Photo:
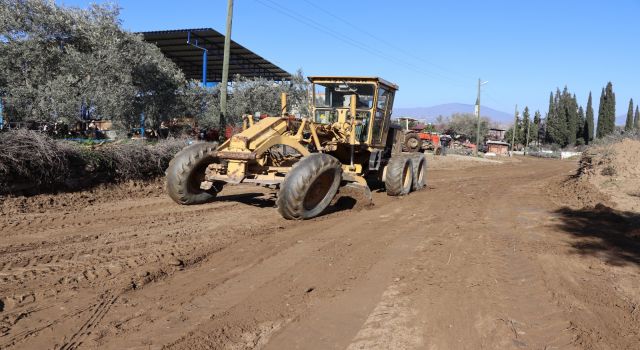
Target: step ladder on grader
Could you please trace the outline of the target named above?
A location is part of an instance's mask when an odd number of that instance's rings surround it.
[[[362,189],[370,201],[372,196],[366,179],[384,181],[387,195],[401,196],[426,187],[426,158],[421,152],[403,152],[404,134],[399,126],[392,125],[390,117],[397,85],[376,77],[310,77],[312,92],[311,116],[297,120],[286,115],[286,94],[282,96],[282,116],[265,118],[256,122],[251,115],[243,117],[244,129],[220,145],[213,143],[197,143],[185,148],[174,157],[167,170],[167,192],[176,203],[187,205],[212,201],[225,184],[252,183],[279,188],[276,201],[279,213],[286,219],[308,219],[320,215],[329,205],[342,185]]]

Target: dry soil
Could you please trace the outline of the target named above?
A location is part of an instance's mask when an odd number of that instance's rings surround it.
[[[576,170],[576,162],[538,159],[522,159],[502,164],[477,162],[463,170],[434,165],[428,176],[428,188],[402,198],[390,198],[383,192],[374,192],[374,206],[366,206],[356,193],[343,192],[328,214],[310,221],[294,222],[280,218],[274,206],[274,192],[258,187],[227,187],[217,202],[198,206],[178,206],[162,194],[160,183],[134,184],[80,193],[3,199],[0,223],[0,348],[19,349],[133,348],[146,349],[521,349],[639,349],[640,338],[640,251],[637,213],[618,211],[589,187],[566,189],[566,178]],[[579,191],[595,205],[583,207],[579,200],[565,201]]]

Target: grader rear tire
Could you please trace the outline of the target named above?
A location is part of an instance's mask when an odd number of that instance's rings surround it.
[[[200,189],[200,184],[204,179],[206,167],[217,160],[217,159],[209,154],[217,148],[217,143],[198,143],[189,146],[178,152],[174,158],[170,161],[169,166],[166,172],[166,189],[170,198],[179,204],[186,205],[201,204],[210,201],[214,199],[221,186],[215,187],[208,191]]]
[[[385,184],[387,195],[394,196],[400,196],[408,194],[412,190],[413,174],[413,162],[409,157],[401,156],[391,157],[386,169]]]
[[[308,219],[319,215],[326,209],[337,192],[342,178],[342,172],[341,163],[335,158],[327,154],[315,153],[300,159],[286,176],[280,187],[277,200],[278,211],[285,219],[296,220]]]
[[[426,155],[422,154],[417,157],[413,159],[413,174],[412,191],[420,190],[426,186],[427,165],[427,161],[425,156]]]

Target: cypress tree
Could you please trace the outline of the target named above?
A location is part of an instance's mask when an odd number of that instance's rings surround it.
[[[576,136],[576,143],[577,145],[581,144],[585,144],[587,143],[588,135],[586,132],[587,127],[585,117],[584,111],[582,106],[580,106],[579,105],[577,122],[578,126],[578,130]]]
[[[615,99],[615,94],[613,91],[612,83],[609,81],[605,90],[605,98],[607,102],[606,107],[607,105],[607,110],[608,118],[606,119],[607,123],[607,134],[613,133],[615,129],[615,121],[616,115],[615,108],[616,110]]]
[[[530,131],[531,131],[530,114],[528,107],[529,106],[525,106],[525,108],[523,112],[522,120],[521,137],[522,144],[524,144],[526,148],[527,146],[527,134],[529,134],[529,142],[532,139]]]
[[[568,91],[567,87],[565,85],[564,94],[564,111],[566,122],[566,126],[565,139],[566,145],[575,145],[578,131],[578,108],[576,99],[575,94],[571,95]]]
[[[593,140],[594,136],[594,113],[592,103],[592,95],[590,91],[589,94],[586,112],[586,117],[585,132],[583,132],[587,135],[585,138],[585,144],[588,144]]]
[[[600,99],[598,117],[596,134],[597,138],[602,138],[606,133],[605,129],[606,127],[606,123],[605,119],[607,118],[605,110],[606,109],[605,104],[605,90],[606,89],[602,88]]]
[[[566,94],[561,94],[558,88],[555,95],[553,98],[553,103],[550,109],[548,119],[547,130],[549,142],[557,144],[564,148],[567,144],[567,127],[566,104]]]
[[[634,125],[635,129],[640,129],[640,111],[637,105],[636,107],[634,121]]]
[[[634,111],[633,107],[634,107],[633,103],[633,99],[630,99],[629,104],[627,116],[625,126],[625,131],[631,131],[634,127]]]
[[[554,103],[554,99],[553,92],[550,92],[549,107],[545,120],[545,133],[544,137],[546,142],[549,143],[553,143],[553,140],[551,136],[550,126],[549,125],[554,123],[554,112],[555,108]]]
[[[541,114],[539,110],[536,110],[535,114],[534,112],[534,127],[533,125],[534,131],[534,137],[537,141],[538,146],[539,146],[540,136],[540,130],[541,120]]]

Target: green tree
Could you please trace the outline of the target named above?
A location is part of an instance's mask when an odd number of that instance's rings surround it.
[[[242,115],[258,113],[272,115],[280,115],[280,97],[282,92],[287,93],[288,113],[304,116],[309,114],[308,88],[309,84],[305,78],[302,71],[298,70],[292,77],[290,81],[282,81],[278,82],[263,78],[248,78],[237,75],[233,77],[234,84],[227,102],[229,125],[240,125]],[[183,111],[186,116],[194,117],[198,122],[199,126],[207,128],[218,126],[220,113],[219,96],[220,91],[219,86],[204,88],[194,83],[178,92],[179,109]]]
[[[122,30],[117,7],[110,5],[92,5],[86,9],[65,8],[52,1],[38,0],[0,0],[0,86],[0,94],[4,100],[8,117],[14,120],[63,121],[71,123],[84,117],[113,119],[115,124],[125,128],[138,123],[142,111],[152,124],[176,114],[175,91],[187,84],[183,74],[155,45],[144,42],[140,36]]]
[[[592,95],[590,91],[589,94],[586,112],[586,121],[584,133],[586,135],[584,136],[585,144],[589,144],[593,140],[594,136],[594,114],[592,100]]]
[[[108,5],[93,5],[85,9],[67,8],[47,0],[0,0],[0,91],[0,98],[4,100],[6,113],[11,120],[63,121],[71,123],[86,117],[111,119],[118,128],[128,129],[139,124],[143,112],[147,126],[155,127],[165,120],[177,117],[194,117],[202,127],[213,127],[219,125],[219,87],[202,88],[196,81],[187,81],[181,71],[154,45],[143,41],[141,36],[121,29],[118,7]],[[280,92],[288,93],[289,112],[308,115],[308,83],[300,70],[289,81],[275,82],[271,80],[234,77],[234,83],[228,103],[231,121],[238,124],[242,114],[259,112],[275,115],[280,113]]]
[[[545,117],[545,135],[544,133],[545,142],[550,143],[552,143],[552,140],[551,133],[548,126],[550,121],[553,119],[554,115],[554,97],[552,91],[550,94],[548,111]]]
[[[568,129],[567,124],[568,120],[567,111],[567,97],[568,91],[560,92],[559,87],[556,91],[555,96],[552,96],[552,103],[550,103],[550,107],[547,119],[547,142],[557,144],[561,147],[567,146],[568,142]]]
[[[586,123],[584,111],[582,106],[579,106],[578,111],[578,129],[576,137],[576,145],[582,145],[587,143],[588,138],[588,134],[586,133],[587,127],[587,123]]]
[[[627,116],[625,126],[625,131],[631,131],[634,127],[634,110],[633,99],[630,99],[629,104]]]
[[[537,142],[538,146],[539,145],[540,137],[539,138],[540,133],[540,129],[542,120],[540,111],[536,110],[533,121],[534,125],[534,131],[533,129],[534,134],[534,138]]]
[[[605,120],[606,116],[604,115],[606,114],[605,109],[605,91],[603,87],[602,89],[599,104],[598,118],[597,122],[596,137],[599,138],[603,137],[605,134],[606,123]]]
[[[636,107],[634,121],[634,125],[635,129],[640,129],[640,111],[637,105]]]
[[[578,130],[578,108],[576,99],[574,93],[573,97],[569,92],[566,85],[563,92],[562,105],[562,113],[566,121],[567,128],[565,135],[565,145],[576,145],[576,137]]]
[[[608,111],[609,115],[608,122],[608,130],[610,134],[615,130],[616,114],[616,97],[613,91],[613,87],[611,82],[608,82],[606,89],[607,93],[608,101]]]
[[[537,126],[531,122],[529,109],[527,105],[523,112],[521,139],[521,143],[526,147],[528,146],[527,141],[531,142],[536,139],[537,130]],[[528,139],[526,138],[528,134]]]
[[[597,137],[601,138],[611,133],[615,130],[615,94],[613,91],[612,83],[609,81],[605,88],[602,89],[598,117],[598,122]]]
[[[445,128],[457,134],[461,134],[467,136],[471,142],[476,143],[476,138],[477,118],[474,114],[464,113],[462,114],[458,113],[454,113],[449,119],[447,124]],[[482,140],[488,134],[489,130],[489,119],[486,117],[482,117],[480,121],[480,134]]]

